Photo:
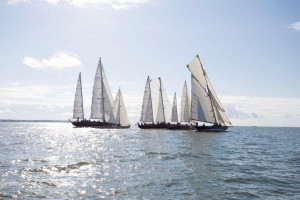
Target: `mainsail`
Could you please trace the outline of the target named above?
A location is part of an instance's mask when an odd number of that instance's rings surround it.
[[[187,66],[191,73],[192,90],[191,105],[191,119],[193,120],[205,122],[214,123],[225,125],[225,123],[231,123],[225,114],[225,112],[206,74],[204,70],[201,62],[198,55]]]
[[[173,100],[172,113],[171,122],[178,122],[178,115],[177,110],[177,106],[176,91],[174,94]]]
[[[190,100],[188,92],[187,85],[186,81],[185,80],[184,86],[182,91],[181,102],[181,122],[190,122]]]
[[[113,108],[111,113],[109,121],[110,123],[119,124],[122,126],[127,126],[131,125],[129,123],[128,117],[125,106],[122,94],[119,88],[118,94],[117,92],[116,98],[114,102]]]
[[[108,121],[111,113],[113,101],[113,99],[104,70],[103,66],[101,62],[101,58],[100,58],[96,72],[94,83],[92,100],[91,113],[91,119],[100,119],[103,121]]]
[[[141,121],[146,122],[154,122],[153,116],[153,112],[151,96],[150,81],[149,76],[148,76],[144,92],[143,104],[142,105]]]
[[[84,119],[84,114],[83,103],[82,88],[81,75],[81,71],[79,74],[76,90],[74,103],[73,114],[73,119]]]

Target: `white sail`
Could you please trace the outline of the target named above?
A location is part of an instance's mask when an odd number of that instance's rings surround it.
[[[186,80],[182,91],[181,102],[181,122],[190,122],[190,100],[188,92]]]
[[[143,104],[142,105],[141,121],[146,122],[154,122],[153,115],[152,101],[151,98],[150,81],[149,76],[148,76],[144,92]]]
[[[167,122],[171,122],[171,115],[172,109],[171,104],[169,100],[166,92],[164,88],[160,78],[159,77],[161,86],[161,91],[163,102],[164,119],[164,122],[169,123]]]
[[[152,103],[153,111],[154,122],[156,123],[159,122],[163,122],[164,120],[164,115],[162,107],[163,103],[160,90],[160,80],[158,79],[152,79],[150,82],[150,87]]]
[[[210,98],[206,90],[205,90],[194,76],[193,74],[191,75],[192,85],[191,83],[192,88],[191,107],[191,119],[199,121],[212,123],[216,123],[212,106]]]
[[[176,91],[173,98],[173,100],[172,113],[171,122],[178,122],[178,115],[177,110],[177,106]]]
[[[79,73],[79,74],[76,90],[74,103],[73,114],[73,119],[84,119],[84,113],[83,104],[82,87],[81,77],[81,73]]]
[[[110,123],[119,124],[122,126],[130,126],[127,113],[124,102],[122,94],[119,88],[118,94],[117,92],[116,98],[114,102],[113,108],[111,113],[109,121]]]
[[[158,78],[150,81],[150,87],[152,104],[154,121],[155,123],[162,122],[166,122],[166,123],[171,121],[171,105],[169,101],[165,90],[161,82],[161,80],[162,79]]]
[[[91,113],[91,119],[100,119],[104,121],[108,121],[109,119],[112,108],[113,100],[112,96],[104,70],[100,58],[99,63],[96,72],[94,83],[92,100]]]
[[[204,75],[205,77],[205,72],[203,68],[202,64],[198,55],[187,65],[187,67],[194,76],[202,88],[203,87],[205,90],[206,86],[205,79]]]

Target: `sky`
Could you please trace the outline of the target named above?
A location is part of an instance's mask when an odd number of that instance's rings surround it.
[[[72,117],[75,92],[79,71],[82,75],[85,117],[89,118],[90,112],[93,81],[100,56],[114,97],[121,87],[130,122],[134,124],[140,117],[144,86],[148,75],[152,78],[160,77],[171,101],[175,91],[179,107],[181,93],[185,79],[190,90],[190,74],[186,65],[198,54],[227,114],[233,125],[260,126],[300,126],[300,11],[300,1],[284,0],[229,0],[225,1],[219,0],[51,0],[0,0],[0,119],[38,119],[67,120]]]

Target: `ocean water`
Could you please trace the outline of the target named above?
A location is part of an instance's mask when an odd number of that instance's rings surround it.
[[[202,133],[191,131],[141,130],[136,127],[122,130],[108,130],[88,128],[73,128],[71,124],[63,123],[0,123],[0,199],[37,199],[41,198],[54,199],[199,199],[300,199],[300,128],[240,127],[232,127],[227,133]]]

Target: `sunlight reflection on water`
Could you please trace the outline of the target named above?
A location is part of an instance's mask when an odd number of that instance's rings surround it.
[[[73,128],[71,124],[61,123],[0,123],[0,198],[25,198],[76,199],[80,198],[89,199],[142,199],[226,199],[231,198],[238,199],[261,198],[271,197],[278,198],[295,198],[299,196],[297,188],[300,179],[299,167],[299,128],[271,128],[235,127],[226,133],[199,133],[191,131],[140,130],[135,127],[130,129],[118,130],[114,129],[110,130],[87,128]]]

